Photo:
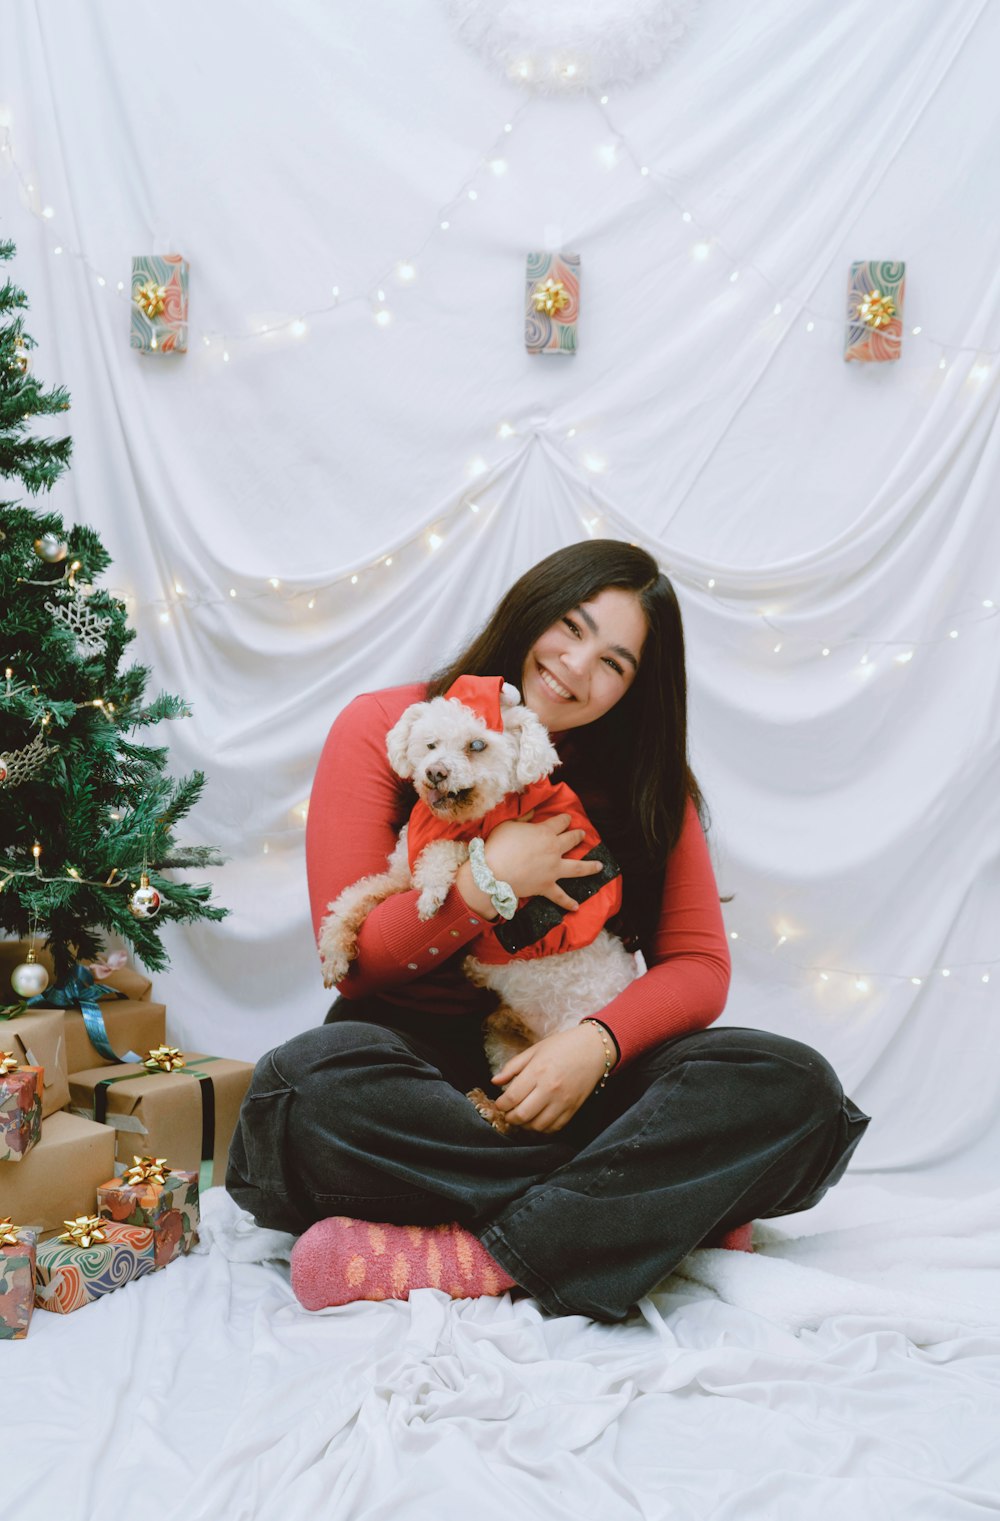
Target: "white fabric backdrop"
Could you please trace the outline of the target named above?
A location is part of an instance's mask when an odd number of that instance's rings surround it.
[[[205,768],[209,788],[185,835],[227,851],[216,894],[235,911],[222,926],[166,934],[174,968],[157,982],[178,1043],[249,1058],[321,1018],[327,1002],[309,932],[300,816],[328,724],[353,693],[423,674],[481,618],[517,573],[553,547],[593,531],[639,539],[656,548],[683,596],[690,653],[694,761],[714,813],[713,843],[736,963],[727,1021],[777,1028],[818,1045],[874,1120],[856,1164],[977,1187],[995,1154],[1000,818],[992,773],[1000,731],[997,675],[1000,527],[995,509],[1000,288],[997,219],[1000,12],[983,0],[757,4],[707,0],[675,56],[646,82],[608,98],[530,99],[455,42],[437,3],[177,5],[152,30],[124,5],[20,2],[5,8],[2,94],[11,145],[0,180],[2,232],[15,238],[41,376],[71,387],[74,467],[52,502],[100,529],[116,561],[110,580],[133,597],[139,653],[196,711],[168,732],[176,769]],[[130,255],[173,249],[191,259],[191,352],[179,361],[141,359],[127,347]],[[899,365],[844,365],[840,352],[848,265],[857,257],[907,259],[906,340]],[[520,337],[524,251],[555,242],[583,254],[580,352],[571,360],[527,357]]]
[[[824,1050],[873,1122],[846,1180],[806,1216],[757,1227],[757,1256],[697,1251],[620,1328],[542,1315],[530,1299],[448,1302],[436,1291],[309,1316],[295,1304],[271,1239],[234,1220],[221,1189],[206,1200],[210,1249],[64,1320],[38,1312],[19,1357],[10,1495],[46,1517],[309,1516],[332,1503],[340,1521],[510,1513],[656,1518],[969,1518],[997,1514],[997,1021],[1000,818],[996,798],[1000,562],[996,491],[1000,262],[997,59],[1000,9],[986,0],[704,2],[676,53],[643,84],[598,98],[526,98],[454,41],[437,0],[176,4],[155,18],[119,3],[8,0],[0,22],[0,234],[15,237],[42,377],[71,387],[75,466],[53,503],[103,532],[157,683],[192,700],[196,716],[169,731],[175,768],[205,767],[210,785],[185,833],[229,853],[216,896],[235,910],[223,926],[166,934],[174,968],[156,981],[178,1043],[249,1058],[321,1018],[326,1002],[310,937],[300,811],[329,722],[354,693],[423,674],[461,639],[527,564],[589,531],[651,545],[678,582],[689,638],[694,763],[708,795],[736,971],[726,1020],[786,1031]],[[131,254],[178,249],[192,261],[192,351],[174,364],[130,353],[126,296]],[[840,357],[847,266],[863,257],[907,259],[906,341],[898,366],[846,366]],[[520,335],[524,251],[548,244],[583,255],[580,351],[572,360],[529,359]]]

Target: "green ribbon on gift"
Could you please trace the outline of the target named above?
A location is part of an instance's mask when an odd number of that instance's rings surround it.
[[[202,1126],[201,1159],[199,1170],[199,1195],[211,1186],[214,1155],[216,1107],[214,1085],[211,1074],[186,1066],[172,1071],[145,1071],[138,1073],[130,1073],[102,1079],[95,1085],[93,1119],[99,1123],[107,1123],[108,1088],[114,1084],[141,1076],[159,1076],[166,1078],[189,1075],[199,1079],[202,1105]],[[219,1061],[220,1057],[204,1056],[198,1059],[203,1063]]]

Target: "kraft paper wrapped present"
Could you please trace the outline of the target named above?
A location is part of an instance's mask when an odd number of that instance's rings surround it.
[[[189,263],[179,254],[137,256],[133,258],[131,284],[131,326],[130,347],[146,354],[181,354],[187,352],[188,336],[188,301]]]
[[[22,1067],[11,1053],[0,1047],[0,1163],[20,1163],[40,1139],[42,1114],[41,1096],[44,1074],[39,1067]],[[0,1172],[0,1200],[4,1195],[4,1174]]]
[[[35,1290],[37,1233],[30,1228],[13,1225],[9,1217],[0,1220],[0,1339],[22,1339],[26,1336],[34,1306]]]
[[[102,1217],[122,1223],[150,1227],[154,1232],[155,1266],[158,1270],[183,1253],[188,1253],[196,1241],[199,1218],[199,1185],[197,1173],[172,1169],[165,1159],[136,1155],[123,1176],[101,1185],[97,1191],[97,1212]]]
[[[11,1051],[22,1067],[38,1067],[44,1072],[41,1093],[41,1115],[43,1119],[66,1106],[69,1102],[63,1013],[56,1010],[30,1010],[11,1019],[0,1021],[0,1048]]]
[[[69,1313],[152,1271],[154,1266],[154,1235],[152,1229],[131,1226],[93,1217],[88,1217],[89,1231],[77,1220],[81,1244],[56,1238],[38,1245],[36,1257],[36,1307],[58,1313]]]
[[[162,1044],[165,1038],[165,1006],[145,998],[140,1000],[101,1001],[99,1007],[111,1046],[120,1053],[134,1052],[141,1055],[151,1048]],[[64,1011],[64,1028],[67,1066],[70,1074],[99,1064],[118,1065],[94,1047],[90,1039],[83,1014],[77,1008]]]
[[[69,1074],[72,1111],[114,1128],[118,1162],[128,1165],[136,1154],[169,1157],[175,1170],[198,1172],[201,1189],[224,1183],[230,1142],[253,1070],[252,1064],[230,1059],[186,1053],[183,1067],[170,1071],[148,1071],[141,1065],[127,1064],[111,1067],[97,1067]]]
[[[844,360],[866,362],[884,362],[898,360],[901,354],[903,310],[905,286],[905,262],[861,261],[852,264],[850,271]]]
[[[525,342],[528,353],[551,354],[573,354],[577,348],[577,327],[579,308],[580,256],[576,253],[535,251],[527,254],[525,321]]]
[[[62,1221],[94,1210],[97,1187],[115,1173],[114,1132],[106,1127],[64,1112],[57,1112],[44,1120],[40,1141],[18,1165],[0,1164],[0,1207],[4,1214],[37,1229],[40,1239],[62,1228]]]

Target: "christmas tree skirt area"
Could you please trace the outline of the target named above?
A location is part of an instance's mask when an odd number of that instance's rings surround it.
[[[311,1314],[296,1304],[287,1279],[288,1237],[258,1231],[220,1188],[204,1196],[202,1249],[65,1317],[35,1313],[29,1337],[5,1350],[8,1512],[74,1521],[205,1521],[231,1517],[257,1521],[340,1521],[550,1518],[727,1518],[961,1521],[993,1513],[1000,1482],[999,1196],[994,1192],[955,1199],[902,1191],[897,1181],[849,1178],[808,1214],[755,1224],[755,1253],[698,1250],[619,1326],[548,1315],[527,1294],[453,1302],[436,1290],[417,1290],[407,1302],[360,1303]]]

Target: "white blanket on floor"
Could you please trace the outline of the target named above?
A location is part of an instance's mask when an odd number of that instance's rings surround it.
[[[978,1521],[997,1512],[1000,1489],[1000,1233],[996,1195],[957,1202],[909,1198],[849,1179],[809,1214],[757,1226],[757,1254],[697,1251],[619,1327],[544,1315],[530,1297],[451,1301],[435,1290],[416,1291],[409,1302],[361,1303],[311,1315],[297,1306],[288,1283],[289,1236],[259,1231],[220,1189],[204,1196],[204,1250],[67,1318],[36,1312],[29,1339],[8,1348],[18,1397],[4,1421],[13,1463],[11,1499],[47,1521],[252,1521],[496,1521],[527,1518],[675,1521],[897,1521]]]

